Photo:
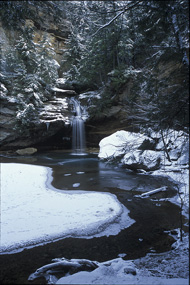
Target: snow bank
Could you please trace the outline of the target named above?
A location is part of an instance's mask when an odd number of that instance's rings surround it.
[[[57,191],[51,186],[44,183],[47,182],[47,174],[51,175],[51,170],[47,167],[13,163],[1,163],[1,242],[0,253],[7,251],[17,250],[25,247],[47,242],[57,239],[70,236],[75,237],[84,237],[89,238],[93,236],[112,235],[116,235],[123,228],[129,227],[134,221],[128,217],[129,211],[117,200],[116,196],[108,193],[85,192],[81,191],[77,193],[74,191]]]
[[[106,262],[100,264],[98,268],[91,272],[81,272],[65,277],[59,279],[56,284],[112,284],[121,284],[130,285],[135,284],[135,285],[139,284],[140,285],[144,284],[149,285],[147,284],[154,285],[185,285],[189,284],[189,280],[184,278],[169,278],[151,276],[151,272],[145,272],[144,270],[136,269],[132,261],[125,261],[121,258],[117,258],[117,259]]]
[[[117,160],[121,162],[121,164],[130,169],[142,169],[146,171],[154,170],[159,168],[161,159],[159,153],[153,150],[146,149],[146,147],[152,148],[155,143],[152,138],[150,138],[142,134],[124,131],[117,131],[117,132],[101,140],[99,144],[100,148],[98,158],[110,161]]]
[[[180,206],[183,202],[183,214],[187,217],[189,218],[189,166],[183,167],[175,163],[172,164],[167,166],[162,166],[162,168],[151,173],[151,175],[156,175],[168,177],[173,182],[177,183],[178,192],[177,195],[170,199],[171,202],[176,204]]]
[[[177,241],[173,245],[173,249],[174,250],[162,253],[149,253],[144,257],[134,260],[124,260],[120,257],[125,256],[125,254],[119,254],[118,258],[103,262],[92,261],[84,259],[73,259],[69,260],[64,258],[54,258],[52,263],[43,266],[30,275],[28,279],[31,281],[37,278],[42,277],[46,278],[47,284],[120,284],[140,285],[145,284],[154,285],[185,285],[189,284],[189,238],[188,234],[185,234],[182,243],[179,238],[180,234],[179,232]],[[67,273],[65,273],[65,269],[67,269]],[[62,271],[62,278],[61,276]]]
[[[188,235],[186,234],[183,239],[183,242],[178,240],[174,243],[172,251],[161,253],[152,253],[148,254],[144,257],[134,260],[124,260],[120,257],[115,259],[100,263],[95,261],[90,262],[98,266],[94,271],[92,267],[90,270],[92,272],[82,271],[78,272],[72,275],[67,274],[63,277],[56,278],[56,269],[55,272],[55,276],[53,271],[56,266],[58,267],[59,263],[62,259],[54,259],[55,264],[46,265],[36,271],[32,276],[36,274],[39,275],[39,272],[43,272],[43,276],[45,277],[48,284],[121,284],[140,285],[144,284],[157,285],[185,285],[189,284],[189,248]],[[81,263],[84,260],[70,260]],[[63,274],[64,276],[64,269]]]
[[[100,150],[98,156],[101,159],[107,159],[118,158],[122,156],[128,151],[132,152],[133,150],[138,149],[143,142],[146,138],[147,137],[141,134],[138,134],[125,131],[117,131],[117,132],[101,140],[99,144],[100,148]]]
[[[171,161],[177,161],[179,165],[184,165],[189,163],[189,138],[188,134],[181,131],[177,132],[177,131],[171,129],[166,132],[163,132],[164,142],[163,142],[161,133],[150,132],[148,136],[144,135],[140,133],[136,133],[124,131],[118,131],[100,141],[99,146],[100,148],[98,158],[105,160],[112,161],[116,160],[121,162],[121,164],[128,168],[137,169],[142,169],[146,171],[150,171],[154,170],[159,169],[161,165],[165,164],[167,159],[165,151],[165,144],[170,157]],[[171,164],[171,162],[167,161],[167,164]]]

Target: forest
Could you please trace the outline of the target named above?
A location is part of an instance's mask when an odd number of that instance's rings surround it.
[[[40,109],[46,101],[51,100],[53,96],[52,89],[55,85],[58,78],[64,78],[67,86],[71,86],[79,93],[95,90],[100,90],[101,99],[90,102],[89,111],[90,118],[97,117],[113,106],[122,105],[125,111],[125,117],[126,125],[132,125],[146,133],[150,127],[156,131],[172,129],[188,131],[189,109],[188,79],[189,71],[189,5],[187,0],[156,1],[151,1],[16,1],[1,1],[1,16],[2,26],[8,33],[9,45],[1,37],[1,99],[12,98],[8,101],[16,103],[16,121],[14,127],[22,132],[31,126],[33,120],[37,120]],[[47,31],[51,33],[48,24],[43,26],[40,14],[44,14],[56,23],[60,30],[56,29],[57,34],[65,37],[61,55],[57,61],[55,49],[48,37]],[[40,39],[35,40],[35,30],[40,28],[44,32]],[[33,25],[25,24],[32,20]],[[63,25],[67,26],[66,32]]]

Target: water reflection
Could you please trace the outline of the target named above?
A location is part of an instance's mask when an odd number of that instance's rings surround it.
[[[13,162],[24,163],[47,166],[52,168],[53,179],[52,184],[54,188],[65,190],[76,190],[99,191],[103,192],[108,191],[114,192],[118,189],[126,191],[132,191],[143,192],[152,190],[164,186],[169,186],[172,195],[175,192],[172,187],[172,184],[166,178],[153,176],[142,174],[138,174],[126,169],[103,162],[99,160],[97,154],[87,154],[83,156],[74,155],[73,153],[66,153],[59,151],[55,151],[53,152],[48,152],[38,153],[30,157],[13,156],[8,158],[4,157],[0,158],[2,162]]]
[[[167,184],[168,183],[167,179],[162,178],[152,177],[149,175],[137,174],[131,171],[103,162],[98,159],[97,155],[89,155],[81,157],[73,156],[66,154],[64,157],[60,158],[60,156],[55,158],[57,163],[51,165],[53,172],[53,178],[52,185],[56,188],[66,190],[73,189],[93,191],[110,191],[110,188],[114,188],[123,190],[128,191],[147,191],[155,189]],[[73,187],[73,184],[78,185],[78,187]]]

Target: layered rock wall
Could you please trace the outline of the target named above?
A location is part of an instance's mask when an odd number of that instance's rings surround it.
[[[23,128],[22,132],[17,130],[16,116],[18,112],[18,103],[6,88],[4,83],[6,79],[4,75],[0,74],[1,83],[0,92],[1,90],[0,115],[0,146],[2,150],[31,146],[40,143],[46,145],[46,140],[62,130],[62,136],[66,137],[70,134],[69,119],[72,115],[68,108],[68,96],[77,94],[72,90],[51,90],[52,95],[51,99],[45,102],[42,107],[36,109],[38,116],[30,123],[30,127]],[[54,51],[54,59],[60,64],[63,58],[66,47],[67,49],[65,42],[70,32],[70,23],[67,21],[63,12],[61,19],[56,20],[56,13],[48,13],[47,6],[33,5],[31,1],[28,7],[29,10],[26,17],[15,24],[15,26],[7,25],[6,26],[0,17],[0,32],[1,54],[3,59],[7,51],[13,47],[21,34],[21,30],[24,28],[29,27],[33,29],[34,41],[37,44],[41,42],[45,36]],[[54,9],[53,4],[51,1],[49,1],[50,9]],[[13,87],[15,78],[10,73]],[[7,96],[2,95],[7,93]],[[8,75],[6,72],[6,78]]]

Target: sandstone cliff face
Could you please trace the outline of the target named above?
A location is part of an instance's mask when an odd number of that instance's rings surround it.
[[[26,17],[16,24],[21,27],[30,27],[34,28],[34,42],[39,43],[43,38],[44,33],[47,37],[48,41],[52,44],[55,51],[55,59],[59,61],[63,58],[61,57],[64,53],[65,49],[65,41],[70,33],[70,29],[71,25],[66,19],[64,13],[62,14],[61,21],[59,20],[56,21],[56,12],[52,13],[54,8],[55,7],[51,7],[51,3],[47,3],[49,4],[52,11],[50,12],[47,7],[38,5],[39,4],[33,5],[31,1],[28,7],[29,13],[27,13]],[[8,48],[8,44],[11,46],[14,41],[19,38],[19,33],[18,29],[14,26],[7,26],[3,25],[2,21],[0,18],[1,45],[2,51]]]
[[[12,149],[20,147],[25,147],[40,143],[45,145],[48,138],[61,131],[62,135],[58,135],[60,140],[64,137],[70,136],[70,129],[69,125],[72,114],[68,109],[68,99],[71,95],[75,95],[74,90],[52,90],[51,99],[45,102],[43,106],[36,109],[38,116],[30,123],[30,127],[22,130],[22,132],[18,131],[16,123],[16,116],[18,112],[18,106],[17,102],[6,89],[4,82],[6,80],[4,75],[0,73],[1,85],[1,90],[0,127],[1,127],[0,134],[0,146],[2,150],[7,149]],[[19,23],[19,25],[25,28],[30,26],[34,31],[34,43],[38,44],[43,39],[44,35],[54,51],[54,58],[59,64],[63,57],[66,47],[65,42],[70,32],[70,23],[65,18],[63,13],[62,21],[56,21],[56,15],[48,12],[47,10],[38,5],[34,6],[30,4],[29,8],[34,13],[30,13],[36,17],[26,18]],[[12,26],[5,26],[0,18],[0,37],[2,56],[3,58],[7,50],[11,49],[20,35],[20,30]],[[11,73],[12,79],[12,85],[14,85],[15,78]],[[3,96],[4,93],[8,96]]]
[[[70,124],[72,119],[72,112],[68,110],[68,103],[69,99],[66,95],[62,98],[56,96],[52,99],[45,103],[43,107],[38,109],[38,117],[31,122],[30,123],[30,127],[23,128],[22,131],[19,131],[16,124],[16,119],[17,103],[5,100],[1,100],[0,119],[0,125],[1,129],[0,134],[0,140],[1,150],[14,149],[21,147],[25,147],[33,145],[40,144],[45,148],[49,146],[58,144],[62,143],[63,149],[65,145],[64,142],[64,137],[71,139],[71,128]],[[57,137],[55,137],[55,142],[51,141],[48,142],[48,139],[57,134],[55,133],[59,133]],[[66,146],[69,147],[70,145],[66,140]]]

